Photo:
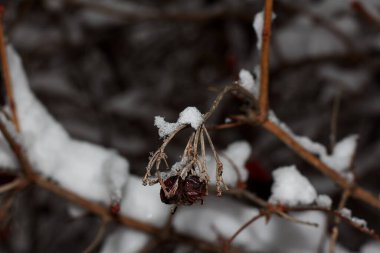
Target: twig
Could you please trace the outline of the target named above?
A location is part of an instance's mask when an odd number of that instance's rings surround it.
[[[3,22],[3,18],[4,14],[3,11],[0,11],[0,54],[2,67],[2,71],[6,92],[6,93],[12,116],[12,120],[14,124],[17,131],[19,132],[20,130],[20,126],[17,114],[17,111],[13,93],[13,89],[11,83],[10,70],[8,65],[6,47],[4,31]]]
[[[330,149],[331,153],[333,152],[336,142],[337,135],[337,131],[338,119],[340,107],[341,97],[341,93],[339,92],[336,96],[334,100],[333,105],[331,119],[331,124],[330,143]]]
[[[83,252],[84,253],[89,253],[94,252],[101,242],[103,238],[107,227],[108,221],[106,220],[102,220],[98,230],[93,241],[91,243]]]
[[[228,250],[234,239],[245,229],[250,225],[259,219],[265,216],[266,215],[262,212],[258,212],[260,213],[258,214],[253,217],[239,228],[225,243],[224,248],[226,250]]]
[[[16,188],[22,188],[27,185],[27,180],[26,180],[22,178],[18,178],[14,180],[13,181],[1,186],[0,187],[0,194],[7,192]]]
[[[272,16],[273,0],[265,0],[264,19],[264,26],[262,36],[261,60],[260,71],[260,85],[259,108],[259,114],[257,118],[258,122],[264,122],[267,118],[268,111],[269,105],[268,95],[269,91],[269,62],[270,42],[271,30]]]
[[[338,227],[341,221],[340,217],[339,216],[335,216],[334,219],[334,224],[330,238],[329,247],[329,253],[334,253],[336,248],[336,243],[339,235],[339,231]],[[350,189],[345,189],[343,193],[340,201],[338,206],[338,210],[341,210],[345,206],[348,199],[350,195]]]

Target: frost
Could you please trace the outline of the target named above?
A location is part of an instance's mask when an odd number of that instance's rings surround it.
[[[261,49],[262,43],[262,36],[264,24],[264,12],[262,11],[256,14],[252,25],[256,33],[257,38],[257,42],[256,45],[259,51]],[[276,17],[275,13],[272,13],[272,20]]]
[[[307,178],[302,175],[298,171],[295,166],[288,166],[277,169],[273,172],[274,183],[272,186],[272,194],[269,200],[272,203],[279,203],[291,206],[302,205],[306,205],[310,204],[314,202],[317,196],[317,194],[314,188],[310,183]]]
[[[336,144],[333,151],[331,155],[328,154],[326,147],[321,144],[317,142],[314,142],[307,137],[303,136],[299,136],[293,133],[291,129],[284,123],[279,120],[273,111],[269,111],[269,120],[271,121],[280,127],[288,134],[293,137],[293,139],[307,150],[312,153],[318,155],[321,160],[327,165],[339,172],[343,175],[347,174],[345,170],[349,168],[352,158],[356,149],[358,137],[357,135],[351,135],[345,138]]]
[[[227,149],[221,152],[221,161],[223,165],[223,178],[224,182],[228,185],[236,185],[238,178],[236,170],[237,169],[242,181],[246,181],[248,176],[248,172],[245,168],[245,164],[251,153],[251,147],[248,142],[244,141],[236,141],[228,146]],[[209,174],[211,183],[215,184],[216,176],[216,165],[214,159],[209,159],[209,162],[207,163],[207,167],[209,170]]]
[[[257,82],[254,79],[252,75],[248,70],[242,69],[239,73],[239,84],[248,91],[252,93],[257,100],[259,97],[259,86]]]
[[[163,117],[159,116],[156,116],[155,119],[154,125],[158,128],[159,132],[159,136],[162,138],[169,135],[175,131],[176,129],[182,125],[189,124],[192,128],[197,129],[203,122],[203,116],[200,112],[196,107],[187,107],[181,112],[177,121],[178,122],[172,123],[166,122]]]
[[[329,196],[325,195],[318,195],[317,199],[316,200],[316,204],[320,207],[327,208],[331,208],[332,202],[331,198]]]
[[[29,87],[27,79],[21,64],[21,60],[11,47],[7,47],[7,51],[11,77],[14,91],[14,95],[21,127],[21,131],[16,139],[24,148],[27,156],[34,167],[37,171],[46,177],[50,178],[64,187],[86,198],[91,201],[101,202],[108,205],[112,200],[120,200],[122,197],[122,191],[129,174],[129,165],[127,161],[112,151],[93,144],[82,141],[78,141],[71,138],[63,127],[51,116],[46,109],[35,97]],[[0,163],[3,168],[11,170],[17,170],[19,166],[3,137],[0,141]]]

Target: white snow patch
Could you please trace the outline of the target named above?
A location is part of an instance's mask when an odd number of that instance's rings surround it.
[[[169,135],[174,132],[177,128],[183,125],[189,124],[190,126],[196,130],[203,122],[203,116],[200,112],[196,107],[187,107],[180,113],[177,122],[174,123],[166,122],[164,118],[160,116],[156,116],[155,119],[154,125],[158,128],[159,132],[159,136],[162,138]]]
[[[342,216],[346,218],[351,219],[352,215],[352,211],[350,209],[346,208],[343,208],[339,210],[339,212]]]
[[[170,212],[170,206],[163,204],[160,200],[160,185],[158,184],[148,187],[142,185],[141,177],[130,176],[128,180],[127,185],[125,188],[123,200],[121,204],[121,214],[127,215],[128,217],[142,221],[153,225],[160,226],[164,225]]]
[[[351,221],[357,225],[363,227],[367,227],[367,221],[366,221],[363,219],[356,217],[352,217]]]
[[[103,253],[134,253],[138,252],[149,242],[150,238],[148,234],[141,232],[129,229],[118,229],[109,236],[107,238],[100,252]]]
[[[289,206],[303,205],[307,205],[312,203],[316,200],[317,195],[316,191],[307,178],[302,175],[298,171],[295,166],[289,166],[276,169],[273,173],[274,183],[272,186],[272,194],[269,200],[272,203],[278,203],[285,204]]]
[[[12,47],[8,47],[7,51],[10,70],[18,116],[20,121],[21,129],[19,137],[27,155],[34,168],[40,173],[47,177],[52,179],[64,187],[90,200],[107,204],[111,203],[112,199],[121,199],[121,194],[129,173],[129,165],[127,161],[112,151],[90,143],[71,139],[63,127],[50,115],[46,109],[35,97],[29,87],[28,82],[19,57],[15,52]],[[3,137],[0,140],[0,163],[2,167],[13,170],[17,170],[19,166]]]
[[[244,69],[241,69],[239,73],[239,82],[240,86],[244,88],[248,91],[252,93],[257,100],[259,97],[259,86],[257,82],[254,79],[252,75],[248,70]]]
[[[252,25],[254,30],[255,30],[257,38],[257,42],[256,45],[258,50],[261,50],[262,42],[262,36],[264,24],[264,11],[262,11],[256,14]],[[275,19],[276,15],[272,11],[272,20]]]
[[[327,208],[331,208],[332,202],[331,198],[327,195],[318,195],[317,199],[316,200],[316,204],[320,207]]]
[[[195,130],[199,128],[199,127],[203,122],[203,116],[200,112],[196,107],[187,107],[180,113],[179,118],[177,122],[180,124],[189,124]]]
[[[223,165],[223,178],[224,182],[228,185],[235,186],[238,180],[238,178],[236,170],[237,170],[241,177],[241,179],[244,183],[246,181],[248,176],[248,172],[245,168],[245,164],[251,153],[251,147],[249,143],[245,141],[237,141],[231,144],[225,149],[227,150],[222,151],[220,155],[221,161]],[[216,167],[215,160],[208,156],[207,166],[210,178],[211,183],[214,184],[216,183]]]

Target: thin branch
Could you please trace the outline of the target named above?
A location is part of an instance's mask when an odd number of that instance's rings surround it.
[[[258,121],[261,122],[266,121],[267,117],[269,105],[268,95],[269,91],[269,62],[270,42],[271,30],[272,16],[273,0],[265,0],[264,19],[264,26],[262,36],[261,60],[260,71],[260,87],[259,106],[259,110]]]
[[[84,253],[89,253],[94,252],[101,242],[103,238],[106,231],[107,226],[108,222],[109,221],[103,220],[102,221],[96,234],[94,239],[91,243],[83,252]]]
[[[22,188],[27,185],[27,180],[26,180],[22,178],[18,178],[8,183],[1,186],[0,187],[0,194],[7,192],[11,190],[13,190],[17,188]]]
[[[225,250],[229,249],[230,246],[235,238],[245,229],[250,225],[259,219],[265,216],[265,214],[261,212],[258,213],[260,214],[258,214],[253,217],[239,228],[230,238],[226,241],[224,246]]]
[[[4,13],[0,10],[0,55],[2,67],[2,73],[3,77],[8,101],[12,116],[12,120],[14,124],[17,131],[19,132],[20,130],[20,125],[19,120],[17,114],[16,104],[14,99],[13,90],[11,83],[10,69],[9,69],[7,57],[6,46],[3,22]]]

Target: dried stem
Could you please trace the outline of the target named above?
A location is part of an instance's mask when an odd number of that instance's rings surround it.
[[[333,226],[330,238],[329,247],[329,253],[334,253],[336,248],[336,244],[339,234],[339,229],[338,227],[341,221],[341,220],[339,216],[335,216],[334,219],[334,226]],[[350,195],[350,189],[345,189],[343,193],[340,201],[338,206],[338,210],[341,210],[345,206],[348,199]]]
[[[14,124],[17,131],[19,132],[20,130],[20,126],[17,114],[16,104],[14,99],[13,90],[11,83],[10,69],[9,68],[7,58],[6,45],[4,32],[3,21],[4,14],[1,10],[0,13],[0,53],[2,68],[2,72],[8,101],[12,116],[12,120]]]
[[[261,122],[266,121],[267,117],[269,105],[268,95],[269,91],[269,62],[270,42],[271,30],[272,16],[273,0],[265,0],[264,19],[264,26],[262,36],[261,60],[260,71],[260,87],[259,106],[259,110],[258,121]]]

